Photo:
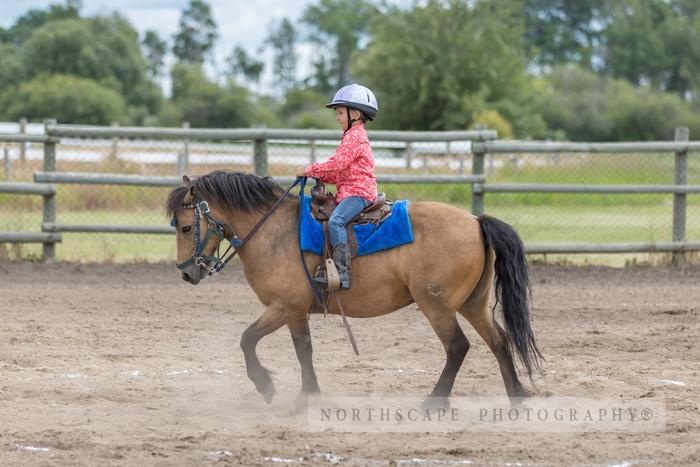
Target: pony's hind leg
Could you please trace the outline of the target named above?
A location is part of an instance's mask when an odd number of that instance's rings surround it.
[[[242,335],[240,345],[244,355],[248,377],[253,381],[259,393],[261,393],[266,402],[270,403],[275,393],[275,389],[268,370],[260,363],[256,353],[256,347],[258,342],[265,336],[275,331],[287,322],[287,314],[286,309],[282,304],[272,303],[266,309],[261,316],[244,331]]]
[[[287,323],[294,345],[297,356],[301,366],[302,386],[302,394],[317,393],[321,392],[318,384],[312,359],[313,352],[310,332],[308,320],[308,316],[303,314]]]
[[[416,303],[428,320],[442,343],[446,354],[446,362],[442,372],[430,396],[436,398],[445,398],[450,395],[457,375],[470,346],[468,340],[460,327],[456,318],[456,312],[448,308],[438,296],[417,296],[413,295]]]
[[[466,318],[485,342],[497,359],[508,397],[526,397],[532,395],[528,390],[523,387],[517,375],[508,338],[505,332],[495,319],[488,305],[488,297],[485,295],[479,299],[467,301],[459,310],[460,314]]]

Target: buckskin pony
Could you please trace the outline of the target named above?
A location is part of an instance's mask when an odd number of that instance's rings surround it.
[[[520,383],[512,354],[517,356],[531,381],[533,372],[540,370],[541,357],[530,325],[528,268],[521,239],[509,224],[485,215],[476,217],[458,208],[439,202],[417,202],[409,204],[409,212],[414,238],[413,243],[353,259],[353,287],[338,293],[347,317],[366,318],[387,314],[416,302],[444,346],[446,363],[430,397],[447,398],[470,345],[458,322],[456,314],[461,314],[474,328],[496,357],[508,396],[514,398],[530,396],[531,392]],[[183,177],[183,184],[169,193],[166,208],[176,229],[177,259],[182,278],[192,284],[198,284],[221,259],[216,255],[222,239],[229,239],[240,257],[245,278],[265,308],[261,316],[244,331],[240,343],[249,377],[267,402],[272,400],[275,390],[269,371],[260,363],[255,348],[263,337],[286,325],[289,329],[301,369],[303,395],[320,391],[312,360],[312,347],[308,319],[315,295],[306,278],[297,234],[300,204],[298,197],[289,194],[272,178],[227,171],[216,171],[196,178]],[[503,314],[504,329],[500,326],[488,304],[493,287]],[[322,259],[314,253],[302,253],[308,271],[313,271]],[[329,313],[340,314],[338,304],[330,301]]]

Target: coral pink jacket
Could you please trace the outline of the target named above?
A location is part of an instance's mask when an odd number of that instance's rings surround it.
[[[377,193],[377,185],[374,173],[374,161],[367,134],[363,124],[359,123],[351,127],[344,135],[341,142],[334,155],[325,162],[313,164],[305,169],[304,175],[319,179],[325,183],[335,184],[338,192],[336,197],[338,202],[350,196],[358,196],[372,202],[376,201]]]

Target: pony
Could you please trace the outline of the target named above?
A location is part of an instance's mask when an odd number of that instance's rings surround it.
[[[391,313],[413,303],[419,307],[444,347],[446,362],[429,398],[448,398],[470,345],[457,320],[457,313],[466,318],[496,357],[507,395],[512,399],[530,396],[535,392],[524,387],[517,376],[514,353],[533,384],[532,372],[540,372],[542,356],[536,344],[529,318],[530,284],[522,240],[510,225],[487,215],[476,217],[454,206],[437,202],[416,202],[409,205],[409,215],[414,235],[413,243],[353,259],[353,288],[337,292],[338,302],[329,301],[327,312],[355,318],[369,318]],[[176,229],[177,260],[182,279],[194,285],[227,263],[216,254],[223,239],[229,239],[240,259],[245,279],[265,307],[264,311],[242,334],[240,342],[248,376],[266,402],[270,403],[275,393],[275,387],[269,372],[261,363],[255,348],[262,338],[284,326],[289,329],[301,370],[301,393],[307,395],[320,392],[312,359],[313,352],[308,319],[316,296],[310,283],[303,278],[320,263],[322,258],[312,253],[300,253],[298,234],[300,200],[283,189],[273,178],[222,170],[191,179],[185,176],[181,185],[170,191],[165,207]],[[495,308],[487,306],[492,288],[501,306],[505,330],[495,318]]]

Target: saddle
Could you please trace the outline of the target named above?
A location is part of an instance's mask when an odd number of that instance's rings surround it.
[[[337,289],[334,278],[337,274],[332,258],[332,247],[330,243],[330,238],[328,222],[334,210],[338,204],[334,194],[326,189],[325,184],[316,179],[316,184],[311,191],[312,200],[311,205],[313,217],[322,224],[324,236],[323,260],[316,271],[316,277],[327,278],[328,292]],[[357,257],[357,243],[352,225],[363,224],[379,224],[391,215],[393,207],[393,201],[387,201],[384,193],[380,193],[375,201],[349,222],[346,227],[351,254],[351,258]]]
[[[338,204],[334,194],[326,190],[325,184],[316,180],[316,185],[311,189],[312,201],[312,213],[315,219],[323,223],[327,222]],[[365,208],[361,213],[348,223],[348,227],[354,224],[360,224],[379,223],[390,216],[393,205],[393,202],[387,201],[384,193],[379,193],[374,203]]]

